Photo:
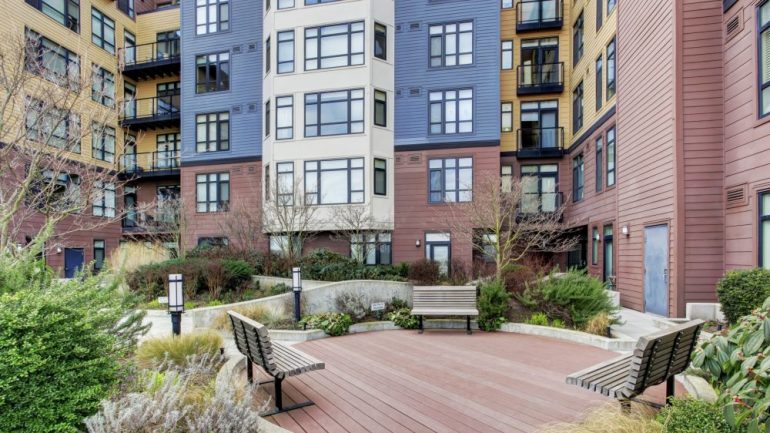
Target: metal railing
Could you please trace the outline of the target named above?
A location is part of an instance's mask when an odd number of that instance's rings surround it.
[[[544,213],[554,213],[561,210],[563,203],[563,192],[541,192],[539,193],[523,193],[522,196],[520,210],[520,215],[532,215]]]
[[[131,153],[122,155],[119,161],[119,168],[121,172],[132,174],[155,173],[171,173],[179,170],[180,164],[180,158],[179,151],[162,151],[139,153]]]
[[[123,107],[121,118],[122,122],[130,121],[155,119],[160,120],[167,120],[180,117],[181,97],[178,92],[174,94],[165,96],[136,99],[122,101]]]
[[[559,28],[563,25],[563,0],[521,0],[516,4],[517,16],[517,31],[536,30],[540,29]]]
[[[119,50],[122,67],[130,67],[154,63],[172,63],[180,61],[180,43],[179,39],[175,39],[167,41],[151,43],[126,47]]]
[[[136,234],[143,233],[164,233],[172,231],[174,227],[178,224],[178,213],[176,209],[170,207],[166,209],[160,207],[153,212],[149,212],[146,210],[127,210],[122,219],[122,226],[123,232]]]
[[[518,89],[519,93],[533,93],[562,91],[564,87],[564,62],[556,63],[532,64],[518,65]]]
[[[561,152],[564,144],[564,127],[553,127],[551,128],[534,128],[520,129],[517,131],[518,135],[518,148],[519,152],[541,152],[556,151]]]

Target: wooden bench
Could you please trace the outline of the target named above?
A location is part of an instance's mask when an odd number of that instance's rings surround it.
[[[282,382],[285,378],[316,370],[324,369],[324,363],[291,347],[272,341],[269,337],[267,328],[261,324],[233,311],[227,311],[233,327],[235,343],[238,350],[248,358],[247,375],[249,383],[253,383],[253,364],[259,365],[273,379],[261,383],[274,383],[274,391],[275,409],[262,416],[271,415],[315,404],[311,401],[284,407],[281,388]]]
[[[654,406],[660,406],[637,398],[648,388],[666,382],[666,403],[674,395],[675,375],[683,372],[688,368],[692,354],[696,347],[699,335],[704,323],[702,320],[694,320],[687,323],[663,330],[640,338],[634,351],[630,354],[608,361],[569,375],[566,380],[568,384],[573,384],[618,400],[624,408],[628,408],[631,400]]]
[[[423,316],[466,316],[466,329],[468,334],[472,334],[470,322],[472,316],[475,317],[479,315],[476,302],[477,298],[477,289],[473,286],[449,287],[435,286],[437,287],[414,287],[413,292],[413,308],[410,314],[419,316],[419,333],[424,333]]]

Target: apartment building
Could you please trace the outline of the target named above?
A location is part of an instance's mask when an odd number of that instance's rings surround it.
[[[48,263],[67,272],[66,255],[82,250],[81,264],[110,253],[122,239],[163,239],[166,220],[183,211],[186,232],[179,249],[206,243],[236,243],[225,227],[228,220],[308,204],[315,208],[308,229],[317,233],[304,249],[325,248],[356,256],[355,246],[339,237],[342,211],[360,208],[376,235],[352,241],[377,245],[365,263],[382,264],[432,259],[448,270],[453,260],[470,264],[475,255],[466,237],[451,231],[447,202],[470,201],[481,178],[499,177],[503,185],[515,178],[525,178],[528,212],[552,212],[564,205],[564,220],[580,242],[575,250],[554,259],[562,265],[584,268],[619,291],[623,306],[664,316],[682,316],[688,303],[715,301],[715,283],[727,268],[770,266],[770,115],[770,2],[766,0],[628,1],[606,0],[262,0],[199,0],[165,4],[157,0],[67,0],[13,0],[20,5],[8,13],[19,32],[29,27],[62,46],[83,47],[114,76],[125,106],[116,122],[114,162],[130,183],[117,197],[127,214],[122,225],[76,236],[47,254]],[[293,228],[268,217],[256,240],[262,249],[276,251],[291,241]],[[92,27],[104,22],[113,33],[110,50],[98,45]],[[92,16],[92,25],[75,25],[61,15]],[[181,197],[184,210],[163,207]],[[152,202],[150,210],[130,210]]]

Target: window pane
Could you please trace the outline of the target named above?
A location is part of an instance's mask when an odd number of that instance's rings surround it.
[[[348,189],[347,180],[347,172],[342,170],[338,171],[327,171],[321,173],[321,190],[322,192],[321,203],[327,204],[340,203],[347,203],[348,199],[347,195]]]

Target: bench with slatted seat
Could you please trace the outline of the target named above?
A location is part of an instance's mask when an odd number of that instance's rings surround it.
[[[631,400],[654,406],[660,406],[648,401],[637,399],[647,388],[666,382],[666,403],[674,394],[675,376],[683,372],[688,368],[692,354],[696,347],[700,332],[704,324],[703,320],[695,320],[673,327],[640,338],[634,351],[630,354],[622,356],[569,375],[566,380],[568,384],[573,384],[618,400],[624,408],[629,406]]]
[[[233,311],[228,311],[234,331],[234,338],[237,349],[246,356],[248,364],[247,369],[247,375],[249,383],[253,383],[254,379],[253,365],[258,365],[274,379],[261,383],[274,383],[274,394],[275,408],[263,417],[315,404],[309,401],[284,407],[281,387],[283,379],[315,370],[325,369],[324,363],[296,349],[270,340],[267,327],[240,314]]]
[[[471,318],[479,315],[477,307],[477,289],[473,286],[436,286],[434,287],[414,287],[413,292],[413,307],[411,314],[419,317],[419,327],[420,333],[424,332],[423,320],[423,316],[466,316],[466,329],[468,334],[472,333],[470,324]]]

